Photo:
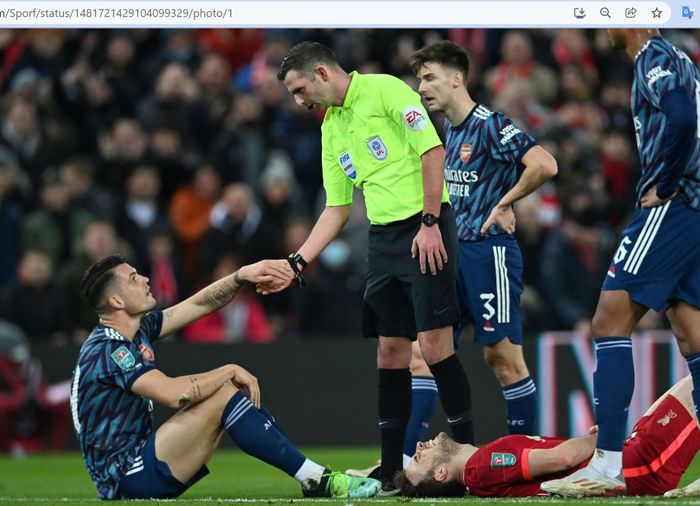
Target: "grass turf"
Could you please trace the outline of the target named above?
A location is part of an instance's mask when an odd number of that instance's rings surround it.
[[[664,502],[670,505],[700,504],[700,500],[665,500],[661,498],[625,498],[573,500],[542,498],[504,499],[446,499],[412,500],[401,498],[358,500],[325,499],[311,500],[303,499],[298,484],[283,473],[236,450],[220,450],[209,464],[211,473],[178,499],[170,501],[149,501],[148,504],[162,504],[189,505],[245,503],[269,505],[322,503],[336,505],[404,504],[408,502],[423,504],[461,503],[478,501],[493,504],[510,504],[517,503],[562,505],[575,504],[589,504],[603,501],[607,505],[635,505]],[[96,493],[78,454],[70,453],[57,455],[34,455],[20,459],[4,456],[0,457],[0,504],[33,505],[47,506],[55,504],[65,506],[89,504],[98,504]],[[340,470],[350,467],[365,467],[377,458],[378,450],[374,448],[310,448],[305,450],[308,457],[326,466]],[[700,457],[691,466],[682,481],[682,486],[700,476]],[[108,504],[136,504],[131,501],[117,501]]]

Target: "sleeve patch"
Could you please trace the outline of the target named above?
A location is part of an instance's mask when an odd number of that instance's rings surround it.
[[[672,71],[666,69],[662,69],[661,66],[656,66],[650,70],[646,73],[647,85],[650,86],[660,79],[664,77],[673,75]]]
[[[499,453],[495,452],[491,454],[491,467],[494,468],[508,467],[512,467],[516,465],[517,461],[516,457],[511,453]]]
[[[408,128],[414,131],[421,131],[425,129],[427,125],[427,119],[425,115],[421,109],[417,106],[412,105],[408,107],[402,112],[402,116],[404,121]]]
[[[111,354],[111,356],[118,366],[123,370],[127,370],[135,365],[135,358],[126,346],[121,346]]]

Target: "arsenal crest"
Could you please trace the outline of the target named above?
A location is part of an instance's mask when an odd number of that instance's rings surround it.
[[[139,347],[139,350],[144,358],[149,361],[154,361],[154,356],[153,352],[149,347],[142,343],[141,343]]]
[[[383,142],[379,136],[376,136],[366,142],[373,155],[379,160],[384,160],[387,155],[387,149]]]
[[[471,144],[465,144],[467,143],[463,144],[460,150],[460,158],[463,163],[466,163],[469,159],[471,155]]]

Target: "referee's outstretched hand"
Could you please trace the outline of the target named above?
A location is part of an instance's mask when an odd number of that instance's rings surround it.
[[[411,249],[412,259],[418,257],[420,266],[421,273],[425,274],[429,267],[431,275],[436,275],[439,270],[442,270],[443,266],[448,260],[447,252],[444,247],[440,230],[437,225],[430,227],[422,225],[413,240]]]

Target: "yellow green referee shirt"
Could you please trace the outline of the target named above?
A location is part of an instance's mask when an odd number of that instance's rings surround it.
[[[323,182],[327,198],[326,205],[330,207],[352,204],[352,184],[363,190],[370,223],[382,225],[405,219],[423,210],[422,154],[442,144],[421,102],[419,95],[397,77],[380,74],[360,74],[352,71],[350,84],[343,105],[328,108],[322,126],[322,150]],[[442,202],[449,202],[449,196],[443,184]]]

